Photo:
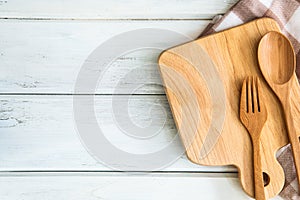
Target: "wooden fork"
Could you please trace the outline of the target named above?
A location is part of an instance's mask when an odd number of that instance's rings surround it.
[[[263,91],[262,91],[259,79],[256,77],[248,77],[244,80],[241,94],[240,107],[240,118],[242,122],[247,129],[251,138],[252,142],[253,150],[253,167],[255,199],[259,200],[265,200],[264,182],[261,162],[260,145],[261,132],[264,125],[267,119],[267,110],[264,104]]]

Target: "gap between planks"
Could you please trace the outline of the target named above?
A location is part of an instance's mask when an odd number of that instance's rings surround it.
[[[187,19],[210,18],[219,13],[224,13],[233,5],[238,1],[236,0],[213,0],[209,1],[203,0],[191,1],[187,2],[179,0],[158,1],[158,0],[143,1],[133,0],[128,1],[120,0],[111,1],[103,0],[89,0],[84,2],[77,0],[61,0],[43,1],[29,0],[25,2],[21,0],[7,0],[3,1],[0,1],[0,18],[21,18],[38,20],[41,19],[116,19],[163,19]]]
[[[214,18],[211,16],[207,16],[209,17],[197,18],[127,18],[117,18],[113,19],[109,18],[105,18],[101,19],[102,18],[97,19],[91,18],[82,19],[74,18],[39,18],[19,17],[0,17],[0,20],[15,20],[20,21],[24,20],[29,21],[198,21],[211,20]],[[224,13],[220,13],[221,16]]]
[[[56,93],[58,94],[52,93],[0,93],[0,96],[92,96],[90,95],[99,96],[165,96],[165,94],[164,93],[160,94],[159,93],[157,94],[153,93],[153,94],[143,94],[135,93],[131,94],[121,93],[115,94],[109,93],[105,94],[89,94],[81,93],[83,94],[61,93]]]
[[[156,177],[164,176],[175,177],[173,176],[180,177],[229,177],[238,178],[238,173],[236,172],[208,172],[186,171],[154,171],[150,172],[142,171],[97,171],[84,171],[80,170],[76,171],[76,170],[71,171],[65,170],[56,171],[52,170],[53,171],[0,171],[0,177],[7,176],[15,175],[28,176],[43,176],[47,175],[54,176],[66,175],[70,176],[95,175],[104,176],[106,175],[111,176],[109,175],[120,176],[158,176]]]

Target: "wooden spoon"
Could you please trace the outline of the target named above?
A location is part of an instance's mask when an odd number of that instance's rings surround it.
[[[291,98],[295,98],[291,95],[291,91],[293,87],[299,88],[299,84],[295,73],[296,63],[296,59],[294,50],[291,43],[285,36],[278,32],[270,32],[264,36],[260,42],[258,50],[258,58],[261,71],[264,77],[267,82],[279,99],[282,105],[285,114],[285,118],[287,127],[289,140],[291,144],[295,164],[297,173],[298,183],[300,179],[300,146],[298,137],[296,133],[295,126],[292,116],[296,114],[291,108]]]

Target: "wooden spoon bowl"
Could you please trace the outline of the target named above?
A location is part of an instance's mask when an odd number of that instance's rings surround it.
[[[295,55],[294,51],[290,42],[285,36],[277,32],[270,32],[263,37],[260,43],[258,57],[262,72],[265,78],[274,83],[280,85],[287,83],[295,73],[296,63]]]

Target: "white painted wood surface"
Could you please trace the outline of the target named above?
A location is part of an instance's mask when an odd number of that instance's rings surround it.
[[[0,171],[20,171],[24,170],[31,171],[59,170],[82,171],[108,171],[112,169],[94,160],[87,152],[81,144],[80,140],[76,131],[76,127],[73,115],[73,100],[72,96],[56,95],[46,95],[8,96],[2,95],[0,101],[0,145],[1,149],[0,154]],[[135,153],[146,153],[159,151],[163,147],[171,142],[177,133],[169,108],[165,95],[138,95],[130,96],[122,95],[113,97],[123,102],[128,102],[128,106],[130,117],[133,123],[140,127],[147,127],[148,130],[153,130],[153,135],[156,130],[160,130],[156,137],[148,140],[138,140],[125,135],[122,131],[122,127],[117,126],[114,115],[118,115],[123,118],[127,117],[126,113],[114,113],[112,109],[112,96],[95,96],[95,109],[97,118],[100,126],[104,134],[112,144],[124,151]],[[201,172],[210,171],[237,171],[232,167],[208,167],[196,165],[187,160],[186,156],[182,154],[177,161],[162,171],[197,171]],[[183,146],[172,146],[174,154],[179,151],[183,151]],[[153,119],[154,123],[149,127]]]
[[[61,19],[139,19],[209,19],[217,14],[223,13],[231,7],[238,0],[191,0],[187,1],[183,0],[115,0],[111,1],[105,0],[53,0],[49,1],[45,0],[0,0],[0,18],[12,18]]]
[[[199,199],[212,200],[219,199],[246,200],[253,199],[246,195],[242,190],[235,174],[222,174],[224,175],[209,173],[153,173],[149,174],[141,173],[130,174],[126,173],[108,173],[104,172],[98,173],[81,173],[60,173],[57,172],[53,173],[13,173],[15,174],[0,173],[0,195],[2,200],[21,199],[51,200],[55,199],[60,200],[66,199],[79,200],[85,199],[92,200],[100,199],[113,200],[122,200],[143,199],[147,200],[160,199],[172,200],[193,199]],[[280,197],[276,197],[271,200],[280,200]],[[12,184],[17,188],[11,188]]]
[[[102,43],[115,35],[128,31],[145,28],[167,29],[182,34],[191,39],[197,38],[201,32],[209,22],[208,20],[168,21],[70,21],[66,20],[54,21],[1,20],[0,42],[1,46],[0,53],[0,75],[1,93],[36,93],[59,94],[72,94],[74,90],[75,81],[82,65],[92,51]],[[101,87],[97,91],[98,94],[112,94],[119,79],[136,67],[140,67],[142,74],[124,83],[122,93],[127,93],[126,90],[136,83],[159,82],[160,78],[156,64],[158,56],[162,50],[151,50],[141,49],[123,56],[116,60],[105,74],[101,83]],[[178,44],[185,42],[189,40],[179,40],[173,37],[157,40],[158,36],[153,35],[150,39],[149,43],[154,45],[159,43],[166,49]],[[141,89],[136,93],[145,94],[164,94],[163,88],[151,85]]]
[[[184,174],[180,173],[176,174],[162,174],[164,173],[153,174],[101,173],[15,173],[14,175],[0,174],[0,195],[2,200],[21,199],[36,199],[51,200],[55,199],[60,200],[66,199],[79,200],[85,199],[92,200],[100,199],[113,200],[122,200],[143,199],[147,200],[160,199],[172,200],[193,199],[203,199],[207,200],[222,199],[242,200],[251,199],[247,197],[239,186],[237,178],[231,174],[226,174],[226,177],[215,174],[196,174],[198,173]],[[13,185],[17,188],[12,189],[9,185]]]
[[[181,33],[192,39],[196,38],[206,26],[214,15],[223,13],[238,0],[192,0],[188,1],[178,0],[117,0],[113,1],[101,0],[88,0],[84,1],[74,0],[0,0],[0,149],[0,200],[23,199],[140,199],[250,199],[242,191],[238,181],[235,167],[213,167],[199,166],[192,163],[183,155],[174,163],[156,173],[116,172],[93,159],[83,147],[77,134],[73,115],[72,102],[75,79],[82,64],[89,54],[99,45],[114,35],[128,31],[143,28],[162,28]],[[130,99],[129,108],[133,122],[140,126],[147,126],[151,123],[150,109],[155,118],[164,120],[165,124],[155,123],[148,128],[154,130],[162,126],[160,134],[147,143],[126,138],[116,126],[111,107],[111,99],[116,85],[122,76],[134,68],[142,66],[140,75],[122,84],[122,88],[117,98],[124,99],[128,97],[128,88],[137,83],[160,82],[157,68],[147,64],[156,62],[159,50],[140,50],[123,56],[117,59],[105,75],[97,92],[95,107],[98,121],[112,143],[127,151],[138,151],[145,152],[154,151],[170,141],[176,133],[164,92],[160,86],[148,85],[138,90]],[[187,41],[169,37],[159,42],[154,36],[150,42],[163,44],[167,48]],[[160,104],[166,115],[156,108]],[[174,152],[183,147],[179,145],[174,147]]]

